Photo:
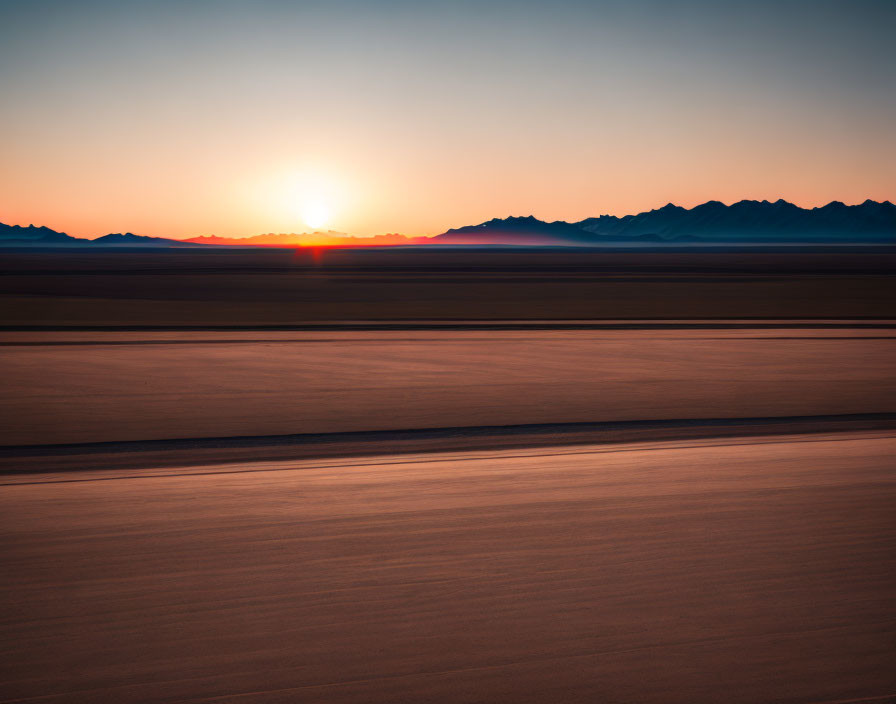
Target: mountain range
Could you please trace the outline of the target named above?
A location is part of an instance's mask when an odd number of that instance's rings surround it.
[[[896,205],[888,201],[878,202],[870,200],[850,206],[838,201],[817,208],[805,209],[783,200],[771,201],[742,200],[731,205],[710,201],[688,209],[670,203],[662,208],[622,217],[603,215],[576,222],[546,222],[532,216],[497,218],[479,224],[452,229],[433,237],[411,237],[395,234],[364,238],[337,233],[270,234],[244,238],[204,236],[178,240],[130,234],[110,234],[93,240],[81,239],[43,227],[0,224],[0,247],[132,247],[301,246],[464,245],[570,246],[622,245],[627,244],[658,245],[680,243],[732,244],[743,243],[842,243],[896,243]]]
[[[208,244],[234,246],[306,246],[310,247],[319,246],[370,246],[423,244],[431,239],[426,237],[409,237],[399,234],[387,234],[368,237],[360,237],[333,231],[326,232],[277,234],[273,233],[259,235],[243,238],[230,238],[215,236],[200,236],[187,239],[182,241],[198,244]]]
[[[831,243],[896,242],[896,206],[888,201],[878,202],[868,200],[858,205],[848,206],[836,200],[820,208],[804,209],[783,200],[767,201],[743,200],[731,205],[710,201],[690,209],[670,204],[658,209],[622,217],[603,215],[572,223],[562,221],[545,222],[532,217],[514,217],[490,220],[481,224],[451,230],[430,240],[434,244],[550,244],[591,245],[623,243],[673,243],[677,242],[734,243]]]

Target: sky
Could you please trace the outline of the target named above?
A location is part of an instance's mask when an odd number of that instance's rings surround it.
[[[672,202],[689,207],[706,200],[786,199],[805,207],[896,198],[896,1],[659,0],[515,2],[210,0],[0,1],[0,223],[45,225],[81,237],[123,232],[182,238],[205,234],[240,236],[323,228],[364,236],[384,233],[429,234],[510,214],[573,221],[594,215],[636,213]]]

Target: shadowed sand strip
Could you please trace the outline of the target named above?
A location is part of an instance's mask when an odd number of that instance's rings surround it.
[[[250,436],[50,445],[11,446],[0,448],[0,475],[95,470],[106,467],[113,469],[245,462],[249,461],[360,456],[384,453],[430,453],[606,443],[613,444],[632,442],[737,437],[751,437],[778,434],[825,434],[850,431],[896,429],[896,413],[759,418],[695,419],[594,423],[434,428],[409,430],[268,436]]]
[[[853,319],[845,321],[806,320],[802,321],[770,320],[757,319],[736,321],[623,321],[468,321],[464,320],[424,321],[356,321],[308,323],[289,325],[185,325],[181,326],[161,325],[0,325],[0,333],[45,332],[53,333],[84,332],[104,333],[176,331],[181,332],[263,332],[272,331],[295,332],[455,331],[498,330],[506,331],[599,330],[775,330],[896,330],[896,322],[889,320],[869,320]]]

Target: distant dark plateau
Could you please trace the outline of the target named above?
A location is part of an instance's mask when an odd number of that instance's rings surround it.
[[[0,254],[0,326],[300,326],[311,322],[367,321],[695,319],[810,318],[896,318],[896,250],[882,246],[870,252],[840,247],[789,251],[641,252],[552,248],[460,248],[282,249],[240,249],[89,251],[7,251]]]

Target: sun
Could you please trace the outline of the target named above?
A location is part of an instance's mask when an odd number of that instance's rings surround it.
[[[325,225],[329,219],[329,209],[326,204],[319,200],[309,200],[304,203],[302,207],[302,217],[306,225],[314,229],[318,229]]]

